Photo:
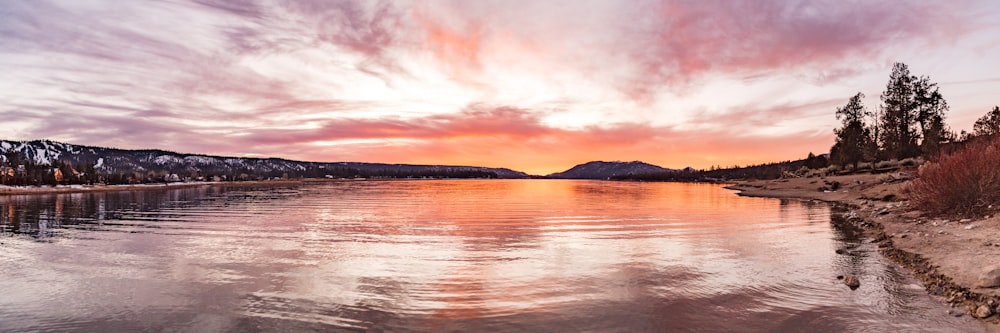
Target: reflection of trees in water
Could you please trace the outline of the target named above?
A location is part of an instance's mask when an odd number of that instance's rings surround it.
[[[4,233],[28,235],[40,239],[57,236],[59,229],[70,227],[84,229],[104,229],[115,226],[135,226],[183,216],[179,214],[170,214],[172,210],[206,206],[228,206],[235,202],[250,204],[281,199],[297,194],[286,187],[263,186],[259,187],[231,187],[205,186],[179,189],[49,194],[14,195],[0,197],[0,232]]]
[[[574,183],[571,190],[576,194],[575,198],[592,202],[606,202],[604,203],[621,201],[628,202],[637,202],[650,197],[652,189],[643,184],[627,183],[615,183],[603,181],[584,181]]]
[[[795,199],[779,199],[779,215],[784,221],[794,217],[789,214],[803,214],[805,222],[811,225],[820,222],[825,222],[826,215],[830,214],[830,204],[823,202],[819,202],[811,200]],[[800,220],[796,215],[795,220]]]

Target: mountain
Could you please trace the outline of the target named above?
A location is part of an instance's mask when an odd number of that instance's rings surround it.
[[[672,172],[676,172],[678,170],[669,169],[646,163],[639,161],[626,162],[618,161],[611,162],[599,161],[594,161],[577,165],[563,172],[555,173],[548,175],[549,178],[570,179],[607,179],[638,175],[656,174]]]
[[[180,153],[161,150],[129,150],[76,145],[45,140],[25,141],[0,140],[0,166],[9,166],[15,168],[19,166],[50,171],[54,168],[65,168],[74,174],[91,170],[91,174],[132,178],[128,182],[141,182],[176,174],[176,178],[211,179],[216,176],[222,179],[263,179],[277,177],[299,178],[346,177],[377,177],[400,178],[416,177],[497,178],[527,178],[528,174],[504,168],[492,168],[468,166],[422,165],[349,162],[306,162],[275,158],[254,158],[230,157]],[[7,161],[12,158],[18,161]]]

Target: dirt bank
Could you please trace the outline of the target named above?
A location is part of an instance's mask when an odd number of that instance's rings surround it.
[[[879,244],[880,252],[897,263],[910,269],[930,293],[941,296],[954,307],[956,315],[970,315],[995,324],[999,323],[1000,288],[979,288],[977,281],[985,268],[1000,264],[1000,218],[993,216],[981,216],[977,218],[966,219],[929,216],[907,202],[904,192],[916,170],[911,169],[885,174],[861,174],[838,176],[741,182],[729,187],[741,191],[740,195],[764,197],[795,198],[824,201],[845,206],[847,220],[865,228],[869,236]],[[994,331],[1000,331],[1000,326],[990,325]],[[990,314],[986,317],[984,306]]]

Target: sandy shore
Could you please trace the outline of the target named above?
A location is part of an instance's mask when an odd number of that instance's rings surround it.
[[[880,250],[884,255],[903,266],[909,268],[931,294],[939,295],[954,307],[953,314],[982,317],[984,305],[994,313],[982,319],[995,324],[1000,322],[997,306],[1000,302],[1000,288],[977,288],[977,280],[986,267],[1000,264],[1000,218],[992,215],[969,219],[928,216],[906,200],[905,190],[916,171],[912,169],[878,175],[868,174],[742,182],[729,187],[741,191],[740,195],[761,197],[794,198],[829,202],[844,206],[848,220],[866,229],[873,241],[878,242]],[[996,331],[1000,331],[1000,326],[990,325]]]

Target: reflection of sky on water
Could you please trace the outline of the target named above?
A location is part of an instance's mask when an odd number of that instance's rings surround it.
[[[305,330],[335,327],[398,330],[438,330],[655,331],[671,327],[766,330],[819,318],[837,323],[839,316],[865,318],[869,328],[942,329],[959,321],[940,312],[928,317],[921,313],[943,307],[904,285],[910,282],[852,233],[832,226],[830,206],[815,203],[739,197],[715,185],[570,181],[350,181],[286,187],[208,187],[174,190],[0,197],[3,231],[9,240],[0,259],[9,290],[0,303],[0,329],[152,329],[209,327],[216,331]],[[833,277],[847,273],[862,275],[863,287],[851,293]],[[856,256],[836,255],[833,249],[856,245]],[[857,328],[847,322],[830,325],[829,329]],[[725,313],[728,323],[719,323],[716,314]]]

